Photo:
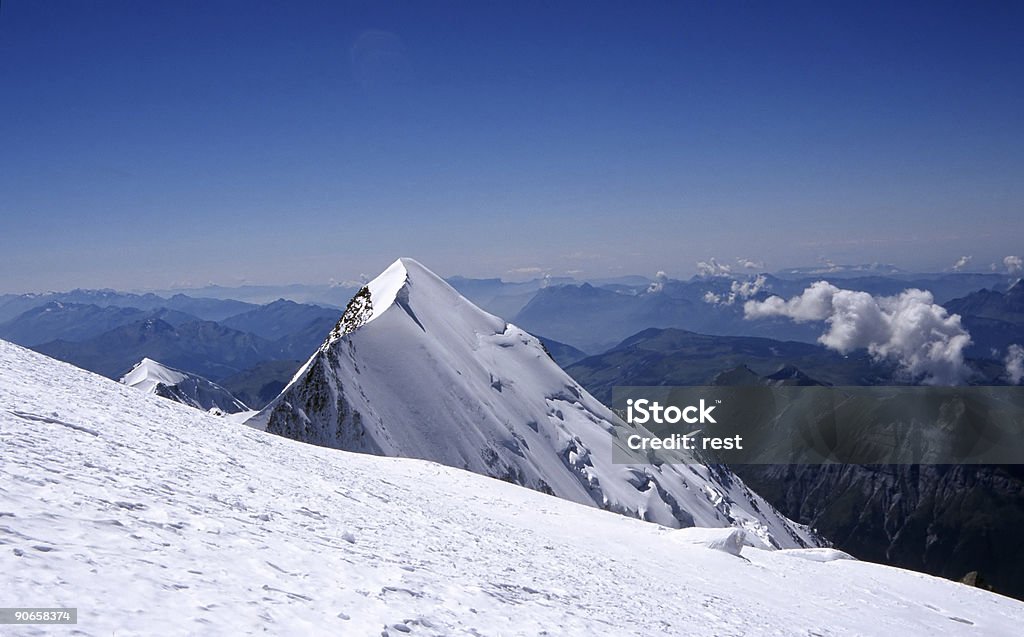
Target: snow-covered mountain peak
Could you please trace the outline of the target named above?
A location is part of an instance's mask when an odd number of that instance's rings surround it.
[[[560,368],[535,337],[475,306],[445,282],[413,259],[400,259],[356,294],[330,335],[280,395],[249,423],[277,434],[320,445],[379,455],[427,459],[500,479],[563,498],[669,526],[743,527],[760,545],[782,547],[819,543],[814,534],[781,516],[726,469],[694,463],[673,465],[617,464],[612,459],[614,448],[630,453],[613,431],[623,423]]]
[[[410,281],[408,268],[403,259],[398,259],[365,286],[372,300],[372,305],[370,313],[366,318],[366,322],[372,321],[392,306],[401,292],[406,289]]]
[[[383,316],[390,311],[402,314],[402,320],[412,320],[425,332],[427,323],[437,324],[442,327],[449,317],[457,315],[462,319],[460,324],[447,327],[465,328],[469,323],[475,328],[482,328],[494,331],[504,330],[505,322],[485,312],[468,301],[444,280],[414,259],[404,257],[398,259],[357,293],[349,303],[343,315],[325,343],[325,347],[338,339]]]
[[[370,319],[375,318],[394,303],[400,293],[411,283],[410,266],[416,274],[416,279],[422,279],[424,283],[430,283],[429,278],[424,274],[427,270],[411,259],[401,258],[393,263],[377,277],[368,283],[367,287],[375,301],[375,307],[374,316]]]
[[[120,379],[121,383],[148,393],[157,395],[204,411],[218,410],[224,413],[239,413],[248,411],[248,407],[227,390],[206,378],[170,367],[152,359],[145,357]]]
[[[187,378],[188,374],[164,365],[152,359],[145,357],[138,363],[124,376],[120,379],[121,383],[134,387],[146,392],[152,393],[157,384],[175,385]]]

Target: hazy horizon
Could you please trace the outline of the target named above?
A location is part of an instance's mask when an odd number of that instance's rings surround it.
[[[1024,5],[723,6],[542,4],[448,6],[296,3],[277,7],[237,3],[57,3],[19,1],[0,4],[0,216],[0,293],[88,288],[165,289],[206,285],[317,283],[376,275],[398,256],[412,256],[444,276],[523,278],[545,274],[596,279],[628,274],[689,278],[699,262],[751,260],[769,271],[821,263],[891,263],[905,270],[935,272],[959,268],[984,272],[1024,247],[1024,41],[1018,36]]]
[[[1020,278],[1024,271],[1017,266],[1013,266],[1008,270],[1004,264],[993,270],[994,263],[984,268],[929,270],[907,270],[888,263],[854,264],[818,263],[774,269],[763,267],[752,267],[751,260],[737,259],[732,262],[714,261],[716,265],[729,267],[730,271],[719,270],[711,274],[707,260],[698,263],[705,268],[703,274],[698,267],[688,274],[678,276],[664,271],[653,273],[633,272],[588,276],[581,272],[514,271],[488,276],[469,275],[459,272],[435,272],[446,279],[462,278],[474,280],[499,279],[505,283],[528,283],[545,280],[572,280],[578,283],[592,282],[596,284],[641,276],[652,283],[660,279],[675,280],[722,277],[751,280],[760,274],[792,275],[791,270],[797,269],[809,271],[802,276],[832,280],[839,284],[848,276],[858,276],[857,270],[848,268],[878,266],[884,270],[891,266],[895,269],[893,276],[961,274],[993,275],[1006,278],[1008,283]],[[185,281],[163,286],[155,285],[128,287],[121,287],[103,284],[92,286],[70,286],[34,289],[0,289],[0,295],[63,293],[75,290],[97,291],[110,290],[122,293],[183,293],[220,288],[227,290],[251,287],[268,289],[293,287],[304,288],[330,287],[353,288],[361,286],[378,275],[380,271],[351,273],[347,276],[320,281],[315,280],[270,282],[253,280],[189,282]],[[870,270],[863,270],[865,276],[873,274]],[[833,276],[829,276],[829,267],[834,268]]]

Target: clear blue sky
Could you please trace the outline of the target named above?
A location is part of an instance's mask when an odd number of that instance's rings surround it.
[[[442,273],[513,278],[537,270],[593,277],[630,273],[688,276],[699,259],[751,257],[773,269],[830,259],[840,262],[883,261],[914,269],[940,270],[964,254],[979,268],[1024,248],[1024,4],[1016,2],[829,3],[627,2],[99,2],[2,0],[0,21],[0,292],[83,287],[158,288],[174,284],[316,282],[374,273],[400,255],[413,256]]]

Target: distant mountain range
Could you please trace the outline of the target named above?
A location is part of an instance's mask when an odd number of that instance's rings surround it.
[[[219,384],[236,396],[252,409],[260,409],[278,396],[298,370],[303,364],[301,360],[269,360],[221,379]]]
[[[474,303],[535,333],[591,354],[603,352],[645,328],[678,328],[700,333],[729,336],[753,336],[813,343],[823,329],[815,323],[799,324],[782,318],[746,320],[743,314],[743,296],[730,303],[709,303],[709,295],[725,299],[734,281],[752,281],[753,275],[707,276],[684,280],[625,277],[581,284],[567,277],[552,277],[521,282],[453,277],[447,281]],[[127,308],[145,311],[173,310],[275,341],[309,327],[306,337],[281,346],[292,351],[312,343],[358,288],[348,282],[344,285],[208,287],[162,295],[125,293],[108,290],[73,290],[69,292],[0,296],[0,333],[20,343],[37,344],[60,338],[73,341],[101,334],[102,320],[63,332],[52,328],[47,339],[36,333],[4,331],[4,324],[31,309],[55,303]],[[965,273],[911,274],[879,266],[837,266],[759,275],[764,280],[748,297],[760,300],[773,293],[785,297],[796,295],[816,280],[835,278],[842,288],[890,296],[911,287],[930,290],[938,303],[953,302],[949,309],[971,316],[970,322],[980,331],[1006,332],[1006,317],[988,315],[957,306],[956,301],[987,288],[990,294],[1003,294],[1011,283],[1005,275]],[[998,346],[1014,336],[980,334],[971,356],[979,356],[989,341]],[[114,329],[129,319],[140,320],[143,315],[111,315],[105,329]],[[312,304],[307,299],[328,292],[330,300]],[[232,299],[232,295],[260,301],[263,305]]]
[[[513,317],[542,289],[553,286],[575,284],[575,280],[569,277],[560,277],[545,279],[535,279],[524,282],[507,282],[497,278],[487,279],[477,279],[455,276],[445,280],[461,294],[475,304],[498,316]]]
[[[143,356],[166,359],[183,369],[221,380],[266,362],[302,360],[319,345],[341,310],[279,298],[263,306],[230,299],[200,298],[179,294],[168,295],[122,293],[109,290],[74,290],[69,292],[2,296],[0,302],[0,337],[47,352],[114,378]],[[515,311],[514,323],[540,336],[555,360],[562,366],[578,364],[591,353],[599,356],[573,371],[597,388],[600,369],[626,361],[622,349],[653,337],[644,328],[680,330],[709,337],[768,338],[786,345],[761,343],[760,360],[749,363],[761,374],[783,365],[772,351],[780,351],[802,370],[827,382],[874,383],[889,380],[889,370],[871,364],[863,354],[841,357],[818,348],[799,350],[795,343],[814,344],[825,326],[814,323],[799,324],[780,318],[751,321],[744,318],[741,299],[729,303],[708,302],[708,295],[726,299],[737,277],[696,277],[687,281],[624,277],[595,284],[576,284],[566,277],[512,283],[494,279],[451,278],[449,284],[482,306],[506,316]],[[883,275],[874,268],[852,268],[840,282],[843,287],[883,295],[896,294],[910,285],[930,289],[940,299],[968,289],[969,293],[943,301],[951,312],[960,313],[974,340],[969,356],[999,361],[1010,343],[1024,343],[1022,282],[1008,290],[1004,275],[956,273],[921,275],[893,272]],[[766,274],[749,298],[764,299],[768,294],[795,295],[818,276],[790,272],[786,278]],[[687,384],[731,365],[740,358],[713,360],[709,351],[707,367],[695,363],[691,355],[684,371],[645,366]],[[684,343],[677,337],[662,336],[639,348],[672,359],[673,348],[703,347],[695,340]],[[287,381],[288,363],[257,369],[253,376],[272,386]],[[141,337],[150,318],[168,324],[178,333],[150,329],[148,340]],[[757,340],[744,343],[721,338],[716,343],[721,346],[757,349]],[[178,328],[212,318],[221,328]],[[997,374],[995,362],[983,371],[982,380]],[[203,288],[204,293],[227,292],[244,288]],[[283,290],[308,291],[302,286],[284,286]],[[249,398],[260,402],[258,389]],[[279,288],[260,287],[260,294]],[[344,286],[325,287],[337,291]]]
[[[342,308],[362,284],[354,281],[348,281],[339,283],[317,284],[253,285],[230,286],[212,285],[156,291],[153,293],[166,297],[182,294],[198,299],[234,299],[255,305],[264,305],[282,298],[303,304],[311,304],[338,309]]]
[[[535,335],[556,363],[561,367],[565,368],[578,361],[588,357],[588,355],[583,351],[566,344],[540,336]]]
[[[120,327],[148,319],[159,319],[174,325],[200,320],[196,317],[179,311],[163,308],[155,310],[144,310],[130,307],[108,306],[51,301],[45,304],[28,310],[0,326],[0,338],[26,346],[33,346],[55,340],[84,341]]]
[[[794,341],[815,342],[824,329],[821,323],[798,323],[778,318],[751,320],[745,319],[743,307],[745,300],[762,300],[771,294],[787,298],[800,294],[806,287],[828,276],[786,278],[765,274],[758,277],[695,277],[687,281],[667,280],[640,285],[614,284],[593,285],[589,283],[552,285],[539,289],[514,317],[513,322],[533,332],[542,334],[591,353],[603,352],[644,328],[676,328],[706,334],[729,336],[752,336]],[[873,275],[844,277],[836,283],[843,288],[883,296],[896,295],[910,287],[929,290],[940,304],[988,286],[996,290],[1007,288],[1008,282],[1004,275],[952,273],[932,276],[918,275],[906,279]],[[743,296],[733,292],[734,283],[747,283]]]
[[[107,291],[93,292],[75,291],[61,296],[97,300],[107,305],[101,305],[52,300],[53,295],[42,295],[52,299],[29,309],[0,325],[0,337],[42,352],[112,378],[117,378],[141,358],[153,358],[188,372],[218,380],[270,361],[303,359],[320,344],[326,331],[338,320],[339,310],[280,299],[264,306],[211,299],[191,299],[181,295],[167,299],[153,295],[122,295]],[[151,309],[123,306],[129,302],[138,302],[149,306],[162,301],[198,310],[205,315],[219,315],[229,310],[242,308],[242,312],[213,321],[166,307]],[[15,306],[29,302],[24,294],[13,302]]]
[[[694,300],[659,294],[626,294],[585,283],[581,285],[552,286],[540,290],[515,316],[513,321],[529,331],[541,333],[585,351],[600,352],[638,331],[637,327],[674,327],[696,315],[700,308]]]
[[[256,307],[256,305],[230,299],[194,298],[179,293],[165,298],[152,293],[142,294],[119,292],[112,290],[85,290],[77,289],[68,292],[13,295],[0,295],[0,324],[8,321],[29,310],[53,302],[64,304],[94,305],[100,307],[119,307],[146,310],[166,309],[179,311],[204,320],[218,321]]]
[[[119,378],[142,358],[153,358],[173,367],[216,380],[235,373],[267,360],[287,358],[277,345],[260,337],[228,328],[211,321],[193,321],[175,326],[161,319],[151,318],[113,329],[93,338],[78,342],[57,340],[32,347],[37,351],[111,378]]]
[[[876,362],[865,352],[844,356],[817,344],[752,337],[715,336],[671,329],[648,329],[628,338],[605,353],[583,359],[569,366],[566,370],[592,393],[607,404],[611,402],[611,391],[614,386],[711,385],[722,372],[743,366],[757,377],[780,374],[776,379],[781,380],[788,374],[807,374],[817,381],[833,385],[872,385],[892,383],[894,369],[890,366]]]
[[[1024,280],[1018,280],[1014,285],[1004,292],[988,289],[981,289],[961,298],[955,299],[944,304],[947,309],[965,316],[989,319],[1019,325],[1024,325]]]
[[[321,325],[336,322],[340,316],[340,310],[309,304],[300,304],[286,299],[278,299],[268,304],[259,306],[239,314],[218,321],[226,327],[240,331],[252,333],[262,338],[273,341],[288,337],[297,331],[308,327],[312,324]],[[319,334],[320,341],[326,330],[321,330]],[[310,352],[316,344],[307,348]]]
[[[945,307],[950,311],[961,315],[963,324],[972,335],[973,344],[969,351],[975,357],[1000,358],[1010,344],[1024,345],[1024,280],[1020,280],[1005,292],[989,289],[983,289],[945,303]]]

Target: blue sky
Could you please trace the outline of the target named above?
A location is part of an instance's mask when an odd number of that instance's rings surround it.
[[[315,2],[63,2],[4,0],[0,19],[0,292],[83,287],[160,288],[176,284],[318,282],[376,273],[398,256],[413,256],[441,273],[518,278],[540,271],[594,278],[630,273],[690,276],[697,260],[752,258],[772,269],[818,262],[890,262],[910,269],[941,270],[967,254],[978,269],[1024,249],[1024,5],[1018,3],[825,3]]]

